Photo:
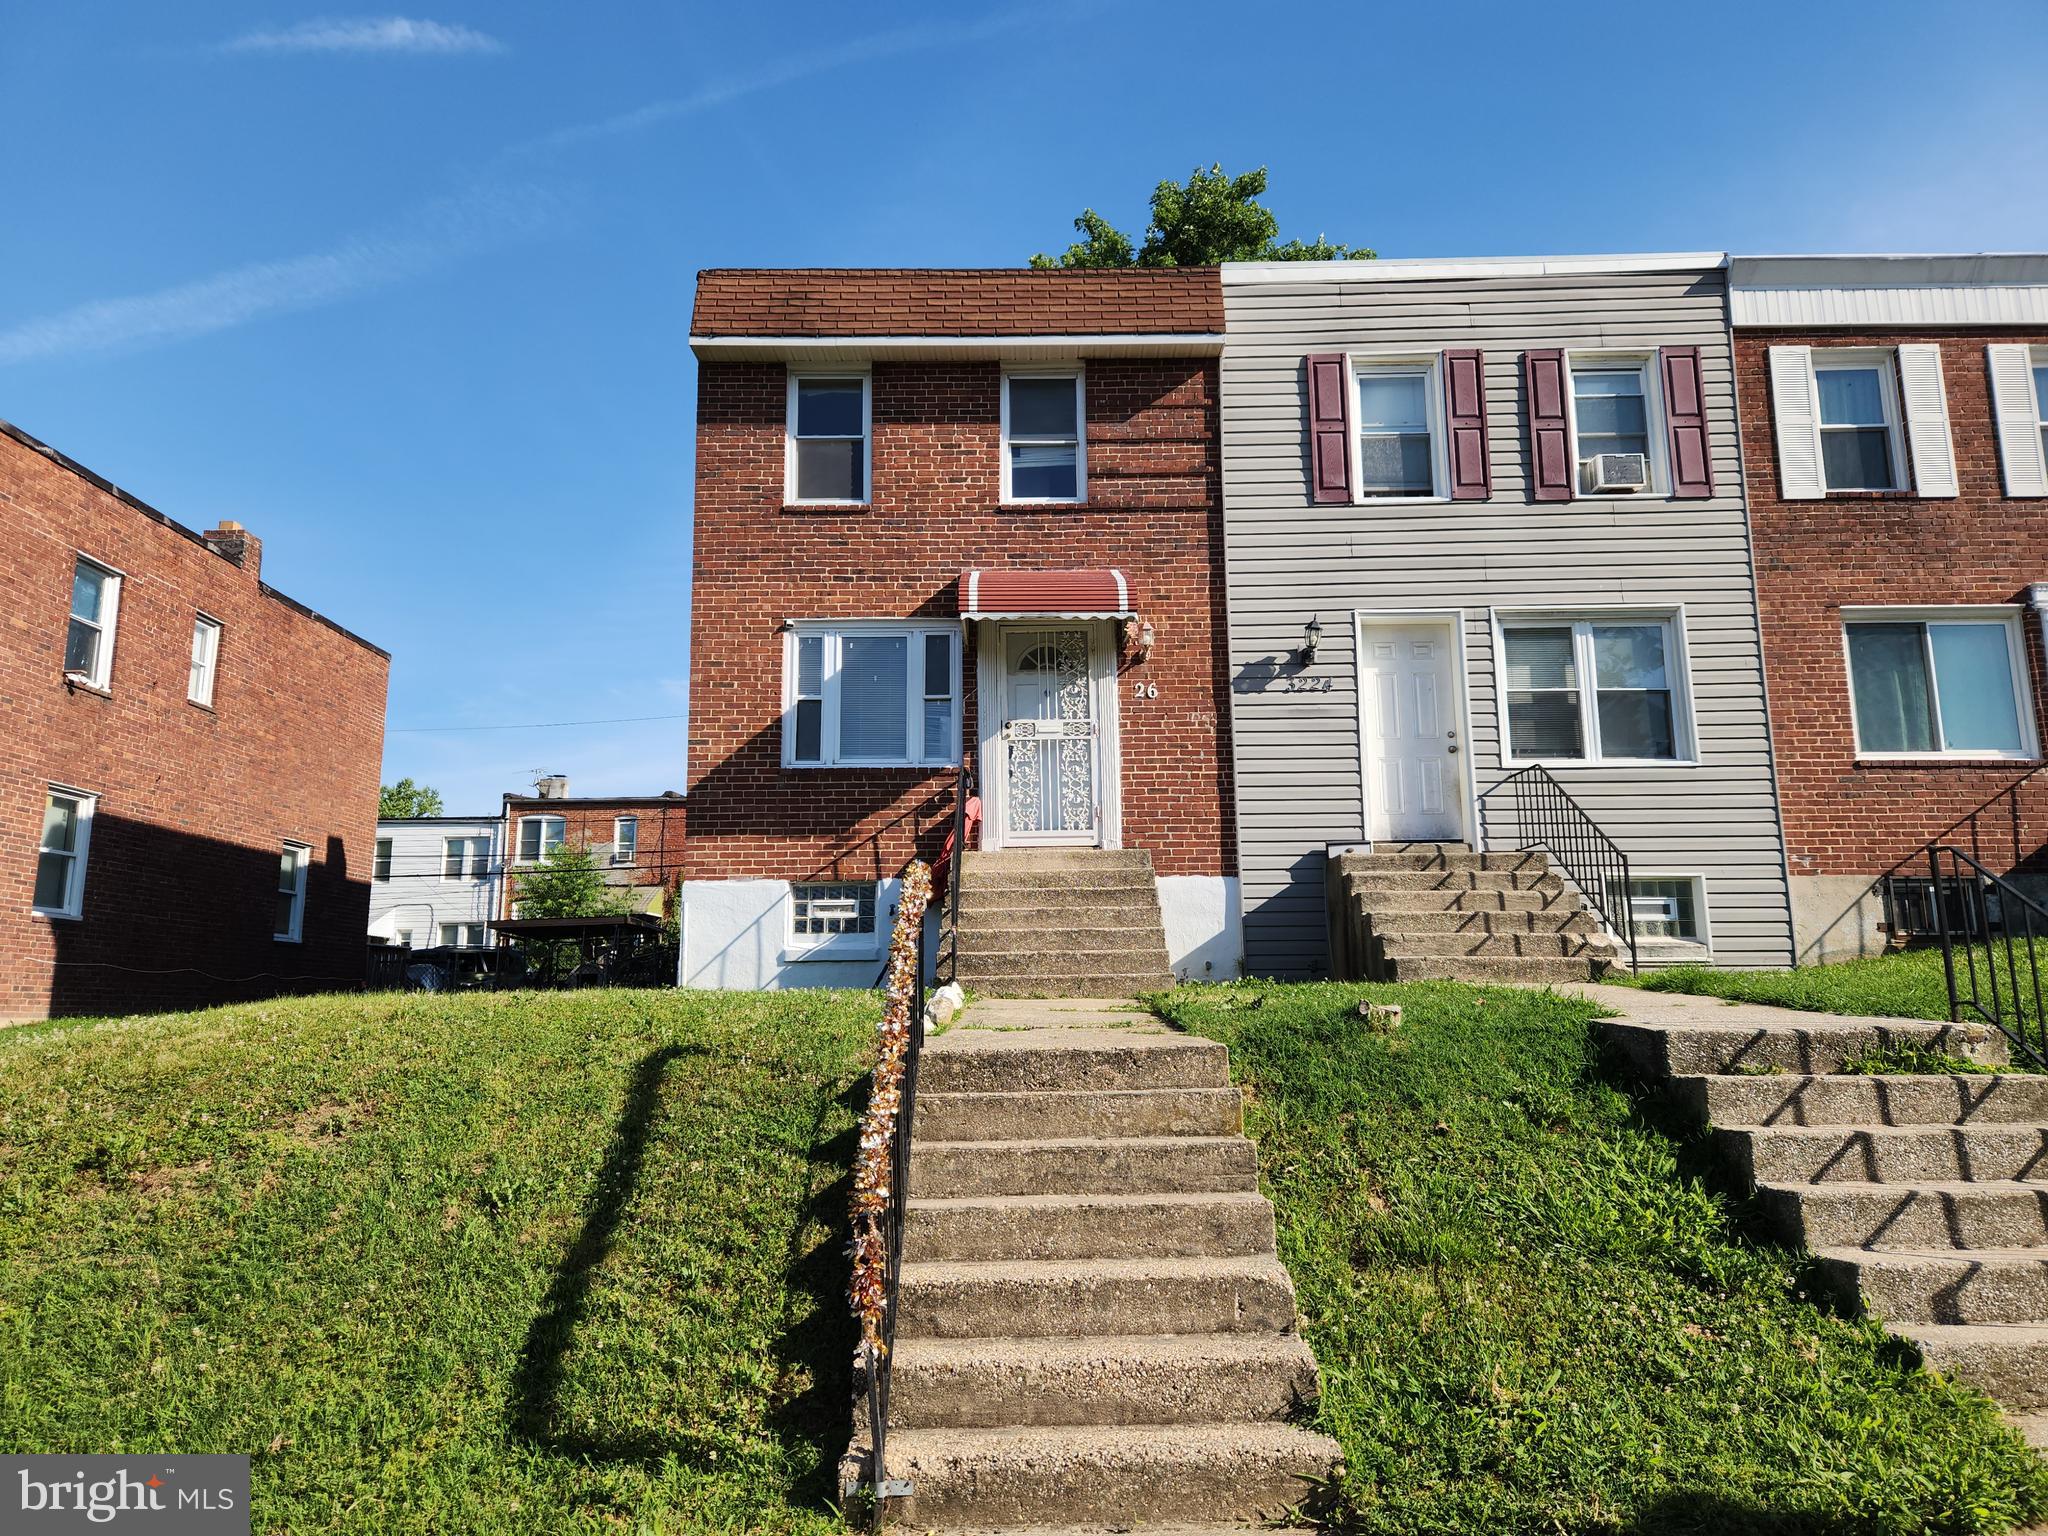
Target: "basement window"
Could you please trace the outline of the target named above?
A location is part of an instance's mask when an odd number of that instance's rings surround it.
[[[877,912],[879,888],[876,882],[795,883],[790,888],[788,948],[792,959],[868,958],[880,952]]]
[[[1628,882],[1628,903],[1639,944],[1691,944],[1705,947],[1707,940],[1703,878],[1696,875],[1659,875],[1633,876]],[[1613,881],[1613,895],[1620,896],[1620,881]]]

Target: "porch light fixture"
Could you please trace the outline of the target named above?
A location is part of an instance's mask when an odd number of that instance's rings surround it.
[[[1303,644],[1299,653],[1299,659],[1304,666],[1313,662],[1322,634],[1319,616],[1312,616],[1303,630]]]
[[[1135,627],[1135,643],[1137,655],[1141,660],[1147,658],[1156,641],[1156,627],[1151,621],[1139,621]]]

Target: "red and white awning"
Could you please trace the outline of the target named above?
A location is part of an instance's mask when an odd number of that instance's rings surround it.
[[[1114,569],[1074,570],[975,569],[962,572],[958,582],[959,611],[962,619],[1058,618],[1105,619],[1136,617],[1131,590],[1123,572]]]

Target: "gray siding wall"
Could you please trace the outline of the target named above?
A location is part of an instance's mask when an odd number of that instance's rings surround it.
[[[1791,937],[1740,465],[1723,276],[1720,271],[1373,281],[1367,267],[1314,266],[1287,282],[1226,282],[1227,341],[1223,367],[1224,476],[1234,727],[1247,969],[1256,975],[1327,975],[1324,847],[1364,840],[1354,618],[1359,609],[1457,609],[1464,618],[1472,770],[1480,793],[1504,777],[1492,612],[1495,608],[1683,607],[1698,764],[1555,768],[1566,788],[1641,869],[1701,874],[1705,881],[1714,958],[1722,966],[1789,965]],[[1304,356],[1315,351],[1485,349],[1493,497],[1489,501],[1397,506],[1313,504],[1304,441]],[[1543,347],[1637,349],[1697,344],[1710,423],[1716,497],[1686,502],[1655,496],[1545,503],[1528,500],[1522,352]],[[1290,662],[1309,616],[1320,615],[1325,638],[1307,670]]]

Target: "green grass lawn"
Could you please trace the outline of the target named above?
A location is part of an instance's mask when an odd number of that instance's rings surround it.
[[[1620,971],[1611,972],[1608,979],[1653,990],[1712,996],[1810,1011],[1937,1020],[1949,1017],[1944,967],[1938,946],[1824,965],[1804,966],[1795,970],[1765,971],[1722,970],[1701,966],[1681,966],[1631,977]],[[1976,951],[1981,976],[1987,961],[1982,946]],[[2042,953],[2044,969],[2048,969],[2048,952]]]
[[[1994,1531],[2048,1515],[2048,1464],[2027,1451],[1981,1396],[1918,1372],[1906,1348],[1804,1299],[1796,1257],[1740,1240],[1725,1202],[1682,1172],[1678,1145],[1642,1123],[1597,1070],[1591,1004],[1537,992],[1430,984],[1384,987],[1251,984],[1180,989],[1161,1003],[1169,1018],[1230,1045],[1305,1321],[1324,1376],[1323,1423],[1347,1452],[1338,1521],[1360,1532],[1892,1533]],[[1397,1032],[1369,1033],[1355,1007],[1364,996],[1405,1005]]]
[[[867,994],[588,992],[566,995],[373,996],[291,1000],[193,1014],[0,1030],[0,1445],[9,1451],[220,1451],[253,1453],[256,1532],[838,1531],[828,1505],[847,1420],[853,1331],[845,1307],[845,1181],[876,1004]]]

